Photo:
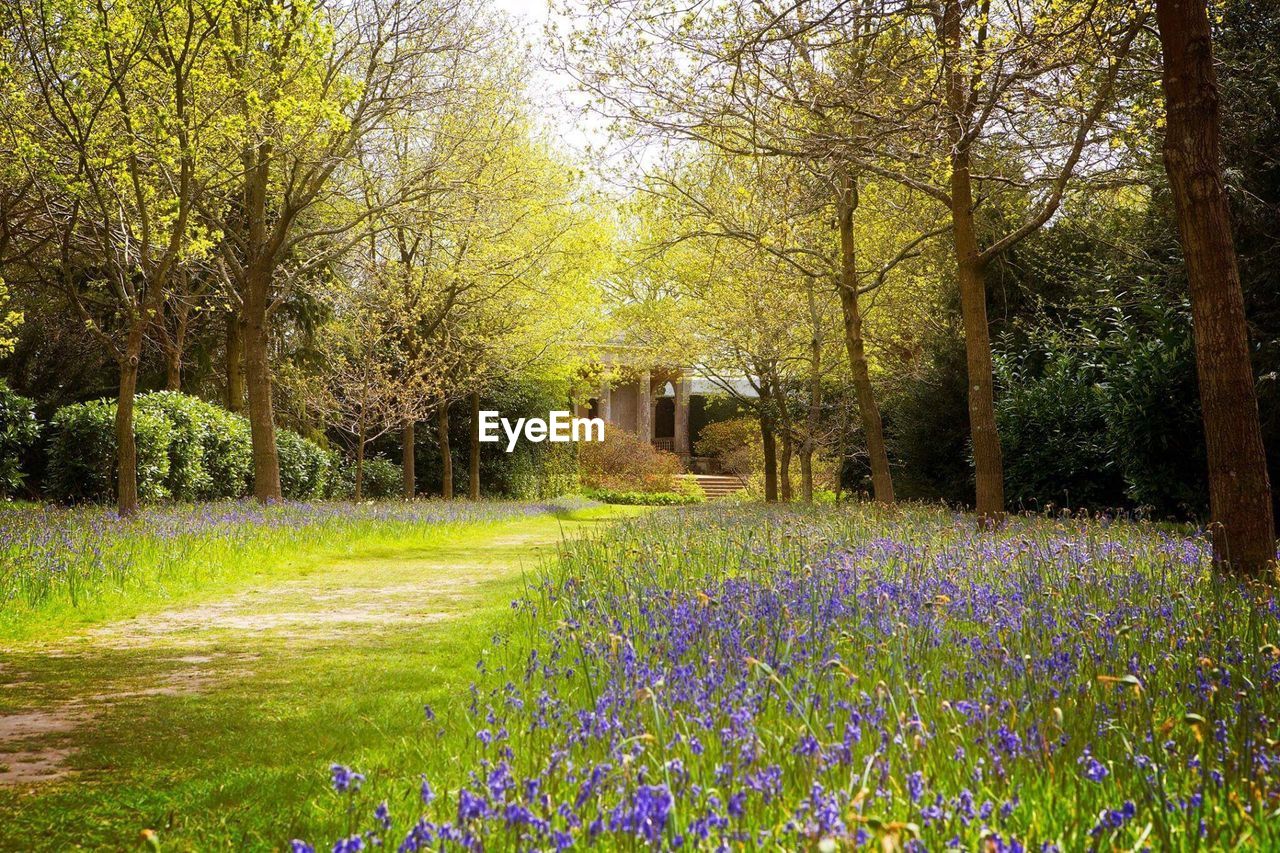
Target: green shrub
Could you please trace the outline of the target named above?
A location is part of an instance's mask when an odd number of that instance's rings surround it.
[[[0,380],[0,496],[8,497],[16,494],[22,489],[25,477],[23,467],[25,458],[39,439],[41,427],[35,416],[33,401],[14,392],[4,382]]]
[[[668,491],[645,492],[641,491],[620,491],[605,489],[589,489],[582,492],[586,497],[609,504],[628,505],[663,506],[688,505],[703,503],[705,499],[701,494],[685,494]]]
[[[289,430],[276,430],[276,436],[282,494],[286,499],[309,500],[325,497],[331,466],[330,454],[313,442]]]
[[[115,430],[116,402],[106,399],[62,407],[55,413],[50,423],[51,438],[45,486],[49,497],[62,502],[111,502],[116,496],[117,469]],[[149,502],[167,499],[170,462],[169,447],[172,437],[172,426],[162,414],[137,407],[134,414],[134,430],[137,453],[138,488],[140,500]]]
[[[721,472],[743,478],[751,476],[755,472],[763,470],[763,443],[758,420],[748,417],[739,417],[728,420],[706,424],[701,430],[694,448],[696,455],[718,459]]]
[[[606,430],[605,440],[601,442],[588,442],[580,445],[581,475],[582,483],[589,488],[620,492],[630,491],[671,492],[676,488],[676,476],[680,470],[680,459],[673,454],[658,450],[649,442],[623,430],[615,428]]]
[[[400,466],[381,456],[375,456],[366,459],[363,466],[362,498],[367,499],[384,499],[398,497],[403,493],[403,472]]]
[[[544,443],[536,445],[521,443],[511,455],[507,493],[512,497],[521,500],[540,500],[553,498],[576,492],[579,487],[579,469],[577,448],[571,444],[556,444]]]
[[[147,412],[167,420],[170,426],[170,440],[168,446],[169,465],[165,486],[169,496],[176,500],[190,502],[213,493],[213,480],[205,465],[214,427],[209,411],[215,407],[195,397],[171,391],[162,391],[140,395],[137,399],[137,412]]]
[[[217,406],[205,404],[209,406],[206,412],[210,427],[206,439],[204,461],[204,468],[207,473],[208,490],[196,496],[202,500],[237,499],[250,495],[252,488],[253,464],[251,435],[248,421],[242,416],[227,411]]]

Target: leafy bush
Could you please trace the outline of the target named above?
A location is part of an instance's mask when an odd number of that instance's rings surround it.
[[[162,391],[141,395],[137,399],[137,411],[150,413],[166,420],[170,426],[170,440],[167,448],[169,464],[165,487],[170,497],[180,501],[193,501],[203,497],[212,497],[216,492],[211,474],[206,467],[214,426],[211,412],[215,407],[195,397],[175,392]]]
[[[694,448],[697,455],[717,458],[722,472],[744,478],[749,477],[753,472],[763,470],[763,449],[759,423],[753,418],[741,417],[708,424],[702,428]]]
[[[610,504],[625,505],[665,506],[700,504],[705,501],[705,497],[700,494],[665,491],[621,491],[605,489],[589,489],[583,493],[588,498]]]
[[[40,436],[41,426],[35,416],[33,401],[14,392],[4,382],[0,380],[0,496],[12,496],[22,489],[24,478],[23,462],[26,456],[36,444]]]
[[[115,430],[116,402],[105,399],[62,407],[55,413],[50,424],[51,439],[45,486],[48,495],[56,500],[71,503],[113,501],[116,493],[117,467]],[[170,465],[169,448],[173,432],[170,423],[161,413],[137,407],[134,414],[134,430],[137,453],[138,490],[141,501],[158,501],[169,497],[168,485]]]
[[[363,466],[363,479],[362,490],[364,499],[382,499],[398,497],[403,493],[403,472],[400,466],[381,456],[375,456],[366,459]],[[354,481],[352,490],[354,493]]]
[[[548,499],[576,492],[579,487],[579,462],[576,448],[570,444],[555,444],[545,443],[537,445],[522,443],[512,454],[507,493],[512,497],[521,500],[535,500]]]
[[[1187,518],[1204,513],[1205,463],[1189,320],[1181,311],[1172,310],[1146,315],[1140,324],[1124,317],[1111,318],[1097,330],[1085,325],[1069,335],[1046,334],[1018,354],[997,354],[996,365],[1001,387],[996,411],[1005,451],[1006,490],[1014,504],[1035,505],[1050,502],[1065,506],[1103,508],[1122,506],[1148,509],[1157,516]]]
[[[276,434],[282,494],[287,499],[304,500],[324,498],[332,464],[330,454],[313,442],[289,430],[279,429]]]
[[[208,475],[208,491],[196,495],[200,500],[237,499],[250,494],[252,487],[253,464],[251,434],[248,422],[245,418],[214,405],[206,404],[205,416],[209,425],[204,448],[204,468]]]
[[[581,481],[587,488],[623,492],[627,491],[672,492],[676,487],[676,476],[680,470],[680,460],[676,455],[658,450],[650,443],[624,430],[614,428],[606,430],[605,441],[580,444]]]

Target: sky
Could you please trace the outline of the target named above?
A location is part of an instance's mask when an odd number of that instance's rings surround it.
[[[548,0],[491,0],[494,6],[506,12],[526,26],[526,35],[540,66],[530,83],[529,90],[531,97],[543,110],[543,118],[547,128],[552,134],[581,153],[589,147],[600,147],[606,142],[606,136],[598,121],[576,115],[569,105],[583,103],[583,96],[577,92],[572,78],[562,72],[556,72],[547,67],[551,58],[544,34],[544,28],[550,16]]]

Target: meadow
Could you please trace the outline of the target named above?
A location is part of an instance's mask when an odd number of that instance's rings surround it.
[[[1273,849],[1280,844],[1280,648],[1280,607],[1270,589],[1244,587],[1211,574],[1206,540],[1188,530],[1099,518],[1017,518],[998,533],[976,533],[971,518],[933,507],[786,509],[723,505],[665,510],[569,542],[518,600],[504,630],[480,658],[469,696],[423,708],[423,720],[450,759],[446,772],[392,785],[359,762],[336,762],[327,770],[331,824],[347,824],[335,836],[296,836],[293,850],[430,849],[777,849],[1190,850]]]

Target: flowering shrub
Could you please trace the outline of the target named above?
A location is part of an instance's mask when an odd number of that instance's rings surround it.
[[[581,484],[589,489],[600,489],[623,492],[628,491],[673,492],[676,487],[676,476],[680,471],[680,459],[674,454],[658,450],[650,443],[626,431],[614,428],[606,430],[605,440],[601,442],[585,442],[580,445]]]
[[[975,533],[971,519],[938,510],[859,507],[797,512],[723,505],[638,519],[603,535],[567,544],[560,561],[518,606],[510,638],[485,655],[468,705],[432,724],[463,762],[457,778],[425,780],[420,792],[393,792],[376,814],[361,801],[365,829],[341,840],[344,851],[381,842],[399,849],[561,849],[571,847],[693,849],[1078,850],[1274,847],[1280,843],[1280,648],[1280,607],[1271,589],[1243,587],[1210,575],[1204,539],[1143,525],[1017,518],[1001,533]]]

